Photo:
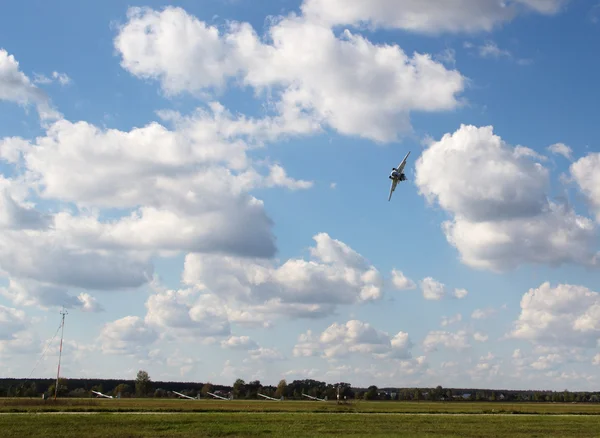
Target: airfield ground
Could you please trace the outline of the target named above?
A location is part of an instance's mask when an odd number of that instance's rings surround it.
[[[274,401],[235,401],[148,399],[63,399],[58,401],[33,399],[0,399],[0,429],[2,437],[58,436],[63,437],[181,437],[216,436],[276,436],[297,437],[336,436],[453,437],[511,436],[516,437],[600,437],[600,405],[594,404],[438,402],[353,402],[347,405],[338,405],[334,402]]]

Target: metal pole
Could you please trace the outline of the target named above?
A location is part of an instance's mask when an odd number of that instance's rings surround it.
[[[65,316],[67,312],[63,307],[63,310],[59,313],[62,315],[61,332],[61,340],[60,344],[59,357],[56,382],[55,387],[54,401],[57,397],[58,388],[59,384],[60,367],[62,352],[63,337],[64,331],[64,324]]]

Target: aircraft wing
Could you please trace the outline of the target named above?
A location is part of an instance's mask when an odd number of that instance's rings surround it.
[[[103,394],[103,393],[92,390],[91,392],[97,395],[105,398],[109,398],[112,399],[113,397],[109,395]]]
[[[217,395],[213,393],[208,392],[206,393],[216,398],[224,400],[230,400],[230,399]]]
[[[276,401],[280,401],[280,399],[278,399],[271,397],[258,393],[257,394],[257,395],[263,397],[263,398]]]
[[[398,173],[402,173],[407,161],[408,156],[410,155],[410,151],[409,151],[404,158],[397,168]]]
[[[392,194],[394,191],[399,180],[393,179],[391,184],[388,201],[390,201],[392,196]]]
[[[171,391],[175,394],[181,397],[183,397],[189,399],[194,399],[193,397],[185,395],[181,393],[175,391]]]

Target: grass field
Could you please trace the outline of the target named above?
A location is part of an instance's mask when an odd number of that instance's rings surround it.
[[[549,416],[417,415],[387,414],[353,414],[279,413],[256,413],[222,412],[216,413],[138,415],[134,414],[51,415],[17,414],[0,415],[0,426],[3,437],[20,437],[59,436],[64,438],[75,437],[186,437],[209,436],[260,436],[264,435],[294,437],[344,436],[437,437],[487,437],[491,436],[506,437],[598,437],[600,430],[600,416],[571,416],[567,417]]]
[[[248,401],[125,399],[104,400],[96,399],[64,399],[43,401],[38,399],[0,399],[0,429],[3,437],[59,436],[64,437],[159,437],[242,436],[333,437],[337,436],[456,437],[508,436],[515,437],[600,437],[600,406],[588,404],[519,403],[419,402],[354,402],[348,405],[338,405],[334,402],[276,401]]]
[[[293,401],[238,400],[226,401],[206,399],[198,400],[174,399],[138,399],[134,398],[116,399],[99,399],[95,398],[46,400],[21,398],[0,398],[0,412],[41,412],[45,411],[80,412],[191,412],[217,413],[222,412],[277,412],[300,413],[415,413],[484,414],[504,413],[513,414],[565,414],[600,415],[600,404],[553,403],[456,402],[429,402],[425,401],[415,402],[355,401],[339,405],[334,401],[327,402],[309,401]]]

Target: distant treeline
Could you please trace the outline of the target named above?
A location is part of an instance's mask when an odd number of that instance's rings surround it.
[[[236,399],[257,399],[258,393],[272,397],[291,399],[304,399],[303,394],[314,397],[336,400],[339,392],[340,400],[385,400],[412,401],[427,400],[461,402],[459,401],[564,402],[600,402],[600,391],[571,392],[567,391],[529,390],[509,390],[466,388],[444,388],[440,386],[429,388],[379,388],[373,385],[367,388],[353,387],[350,383],[341,382],[333,384],[310,379],[296,380],[289,383],[282,379],[277,386],[264,385],[258,380],[247,382],[238,378],[232,386],[213,384],[209,382],[192,382],[152,381],[146,372],[140,370],[136,378],[131,380],[111,379],[59,379],[58,397],[97,397],[91,390],[115,397],[161,397],[176,398],[174,391],[193,397],[211,398],[211,393]],[[53,396],[55,392],[55,379],[25,379],[5,378],[0,380],[0,397],[30,397]]]

